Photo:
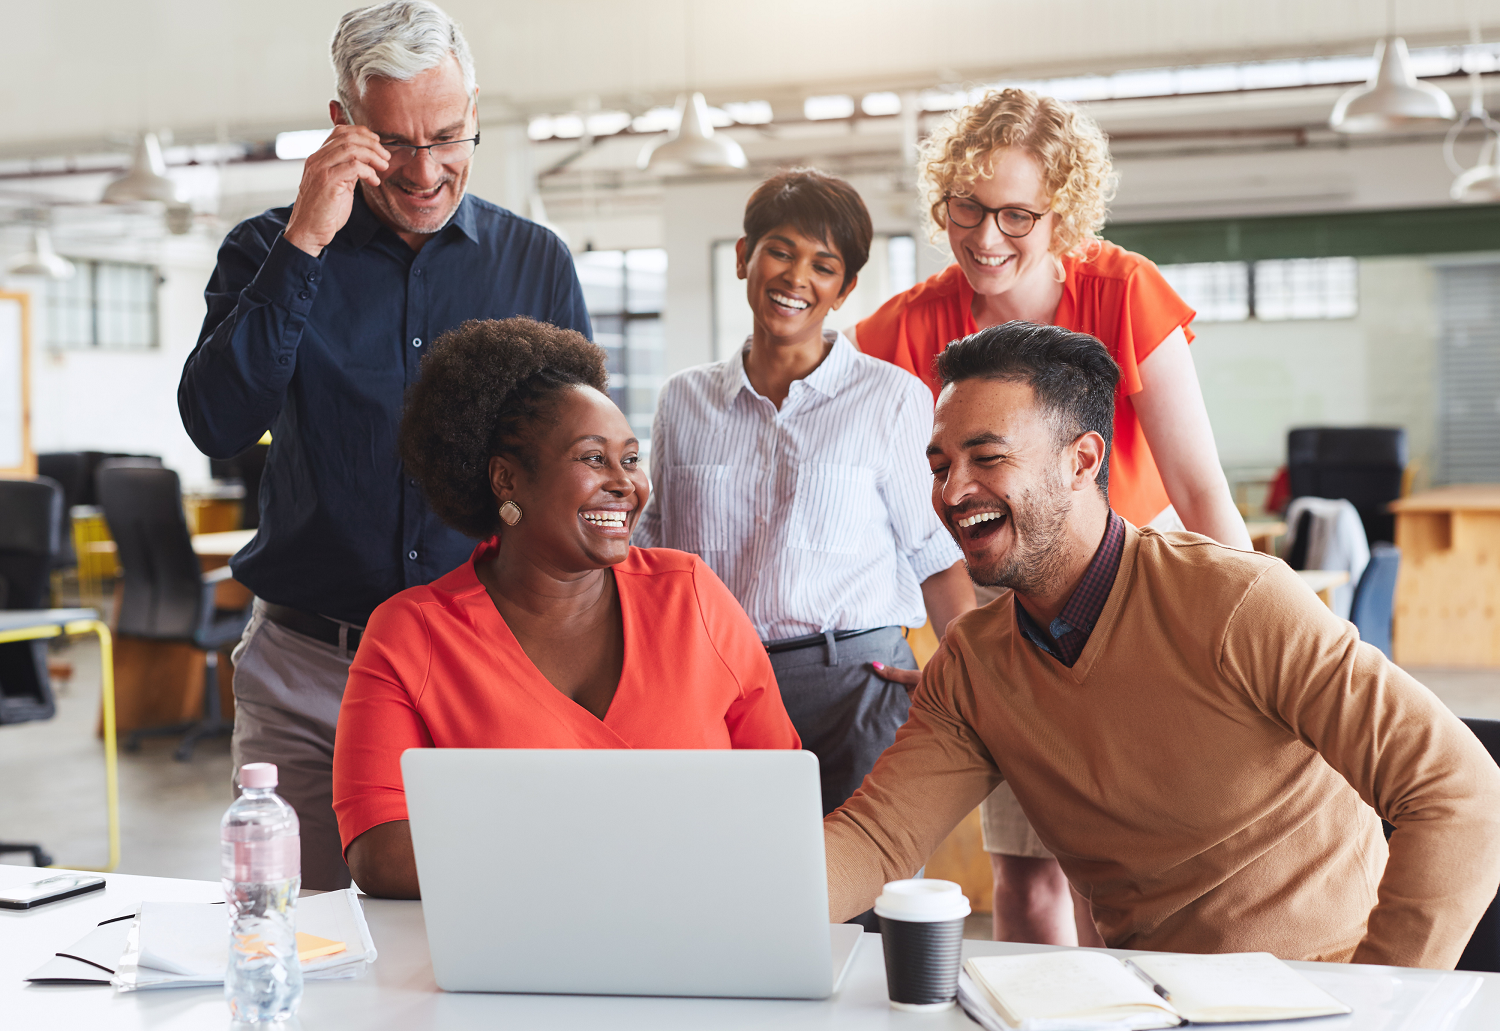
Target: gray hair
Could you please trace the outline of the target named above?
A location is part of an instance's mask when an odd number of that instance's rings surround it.
[[[460,27],[444,11],[426,0],[389,0],[383,3],[350,11],[342,17],[331,42],[331,57],[336,76],[337,97],[347,113],[352,114],[354,100],[363,98],[369,78],[380,77],[405,81],[440,64],[451,54],[457,61],[463,77],[465,91],[472,97],[477,86],[471,53]]]

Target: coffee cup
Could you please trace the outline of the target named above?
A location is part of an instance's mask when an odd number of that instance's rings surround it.
[[[954,1007],[961,962],[964,919],[972,910],[958,883],[935,879],[912,879],[888,882],[874,905],[882,936],[890,1004],[894,1009],[910,1011],[938,1011]]]

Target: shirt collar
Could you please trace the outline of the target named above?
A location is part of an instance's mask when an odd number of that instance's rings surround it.
[[[822,334],[825,342],[832,345],[829,354],[810,374],[801,380],[808,387],[830,398],[835,396],[848,379],[857,354],[855,347],[840,331],[825,329]],[[744,359],[751,345],[751,338],[747,337],[746,342],[738,352],[724,363],[723,387],[726,406],[732,405],[742,389],[757,393],[744,367]]]
[[[1027,637],[1044,650],[1056,656],[1052,642],[1073,631],[1080,631],[1087,637],[1093,630],[1106,604],[1122,559],[1126,535],[1124,519],[1110,510],[1104,537],[1077,587],[1048,629],[1045,633],[1018,602],[1014,603],[1019,628]]]
[[[363,197],[363,189],[355,189],[349,220],[338,234],[356,249],[364,248],[382,228],[387,228],[378,218]],[[439,236],[453,229],[459,230],[472,241],[477,243],[479,239],[473,198],[465,194],[451,219],[439,232]]]

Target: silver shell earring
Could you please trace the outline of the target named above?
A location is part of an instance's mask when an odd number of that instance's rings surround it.
[[[513,526],[517,524],[522,517],[522,510],[514,501],[506,501],[499,507],[499,518],[508,526]]]

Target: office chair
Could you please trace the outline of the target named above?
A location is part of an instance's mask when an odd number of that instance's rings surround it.
[[[1457,970],[1500,972],[1500,895],[1489,904],[1456,966]],[[1495,761],[1500,764],[1500,720],[1472,718],[1464,718],[1463,721],[1481,742]]]
[[[1384,506],[1401,496],[1402,480],[1408,457],[1406,430],[1396,427],[1310,427],[1293,429],[1288,434],[1288,470],[1291,498],[1306,496],[1349,500],[1359,513],[1369,542],[1394,542],[1394,517]]]
[[[77,557],[71,527],[70,514],[74,506],[84,503],[83,499],[89,491],[88,482],[89,473],[85,456],[80,451],[37,454],[38,475],[58,481],[63,491],[63,502],[60,514],[61,539],[59,552],[53,564],[55,569],[64,569],[77,565]]]
[[[63,489],[53,480],[42,478],[31,480],[0,480],[0,610],[44,609],[48,607],[51,569],[59,548],[60,513],[63,503]],[[47,670],[46,645],[42,640],[0,643],[0,725],[50,719],[56,711]],[[48,866],[53,861],[40,844],[0,843],[0,854],[28,852],[36,866]]]
[[[1393,600],[1400,562],[1400,548],[1382,542],[1371,545],[1370,559],[1355,589],[1349,620],[1358,628],[1361,640],[1378,647],[1388,659],[1392,657]]]
[[[112,459],[101,464],[96,475],[96,492],[115,544],[123,581],[116,634],[189,644],[205,652],[204,717],[197,722],[136,730],[126,739],[126,750],[137,750],[142,737],[185,734],[173,755],[180,761],[188,761],[198,740],[229,733],[233,725],[223,719],[219,698],[218,652],[238,641],[248,620],[248,610],[220,611],[215,606],[216,585],[231,576],[228,566],[203,573],[188,533],[177,473],[153,463],[137,459]]]

